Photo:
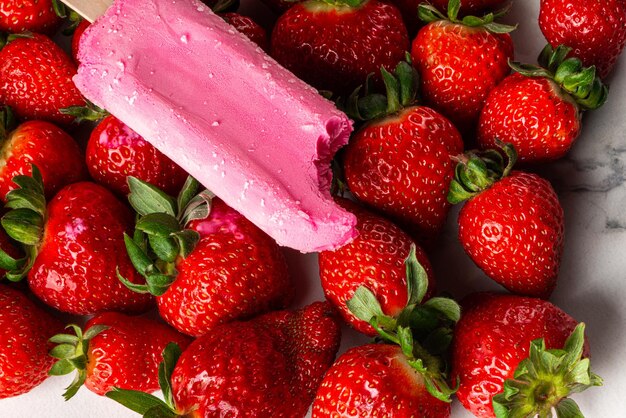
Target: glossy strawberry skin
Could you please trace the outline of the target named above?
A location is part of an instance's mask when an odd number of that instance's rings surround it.
[[[581,116],[578,106],[554,81],[541,77],[527,77],[517,73],[508,77],[490,93],[481,112],[478,128],[478,144],[483,149],[494,148],[496,139],[514,145],[520,161],[535,163],[545,162],[561,158],[568,152],[581,131]]]
[[[463,314],[455,330],[452,348],[452,381],[459,379],[460,386],[456,395],[466,409],[478,417],[490,418],[495,417],[492,407],[492,397],[502,391],[505,379],[511,378],[520,361],[528,357],[530,344],[534,339],[544,338],[547,349],[562,348],[566,340],[577,325],[576,321],[560,309],[549,302],[534,298],[486,293],[479,293],[468,296],[462,303]],[[584,356],[589,356],[587,346]]]
[[[346,304],[353,296],[357,288],[363,285],[373,292],[386,315],[395,316],[406,306],[408,298],[405,261],[414,242],[410,237],[397,226],[381,217],[371,213],[346,200],[340,200],[340,205],[357,216],[357,228],[359,235],[350,243],[334,251],[324,251],[319,254],[319,265],[321,282],[326,297],[337,309],[347,323],[360,332],[372,336],[379,335],[369,324],[356,318],[349,310]],[[432,296],[435,284],[431,264],[422,249],[416,246],[417,259],[427,272],[429,277],[429,288],[426,298]]]
[[[81,36],[90,25],[90,23],[86,20],[82,20],[76,28],[72,36],[71,48],[72,56],[76,64],[80,63],[79,62],[78,57],[78,53],[80,41]]]
[[[323,418],[332,417],[341,418],[356,417],[417,418],[445,418],[451,416],[450,404],[437,400],[428,393],[421,377],[409,365],[399,346],[383,344],[372,344],[353,348],[341,356],[327,373],[317,393],[313,406],[312,418]]]
[[[472,28],[446,21],[437,21],[428,24],[420,30],[412,45],[412,59],[421,76],[422,95],[425,102],[450,119],[465,136],[472,133],[484,103],[490,91],[509,74],[508,59],[512,59],[514,54],[512,40],[509,34],[493,34],[483,28]]]
[[[60,114],[60,109],[72,106],[80,106],[85,104],[84,100],[72,80],[77,68],[71,59],[64,51],[45,35],[34,34],[29,38],[18,38],[8,43],[0,52],[0,103],[11,106],[19,118],[26,119],[40,119],[66,125],[73,121],[73,116]]]
[[[86,159],[89,172],[94,180],[121,196],[126,196],[129,192],[127,176],[133,176],[150,183],[158,187],[170,195],[176,196],[179,192],[187,177],[187,173],[175,163],[136,133],[113,116],[108,116],[93,130],[88,143]]]
[[[48,372],[54,363],[54,359],[48,356],[48,350],[53,347],[47,340],[62,328],[62,324],[46,312],[40,309],[22,293],[5,285],[0,285],[0,399],[16,396],[28,392],[41,383],[48,377]]]
[[[176,266],[178,275],[165,294],[156,299],[160,314],[173,327],[186,334],[194,336],[204,335],[220,324],[237,319],[246,319],[267,311],[287,306],[291,299],[293,290],[285,259],[277,244],[267,235],[218,198],[213,198],[210,216],[206,220],[192,222],[188,227],[200,233],[201,239],[192,253],[185,259],[179,260]]]
[[[282,65],[291,71],[297,76],[318,89],[329,90],[337,94],[351,93],[356,87],[364,83],[369,73],[379,74],[381,65],[390,71],[404,58],[408,45],[408,35],[399,11],[395,6],[376,0],[365,0],[359,7],[335,6],[323,2],[311,0],[292,7],[279,18],[273,30],[271,42],[271,55]]]
[[[21,33],[26,31],[52,34],[62,24],[62,19],[58,17],[53,8],[52,0],[2,0],[0,3],[0,31],[12,33]]]
[[[489,188],[466,202],[459,215],[459,238],[466,252],[472,259],[488,276],[514,293],[530,296],[548,298],[556,285],[563,245],[564,227],[563,211],[556,194],[550,183],[535,174],[513,171],[510,175],[497,182]]]
[[[231,25],[238,31],[242,33],[265,51],[269,51],[269,43],[268,36],[264,28],[262,27],[251,18],[237,13],[230,12],[228,13],[221,13],[220,15],[225,21]]]
[[[463,153],[463,144],[460,134],[447,119],[432,109],[420,106],[406,108],[398,115],[385,118],[367,125],[354,135],[346,149],[344,166],[346,178],[349,188],[357,198],[394,219],[407,230],[426,242],[437,236],[445,222],[450,206],[446,198],[449,186],[454,174],[454,166],[450,157]]]
[[[329,304],[318,302],[295,312],[285,311],[274,312],[247,322],[233,322],[222,326],[194,341],[182,355],[172,375],[172,387],[176,406],[180,411],[187,412],[197,407],[193,416],[209,418],[227,416],[290,418],[305,416],[324,374],[333,361],[339,345],[340,328]]]
[[[174,342],[183,350],[189,345],[191,339],[177,332],[166,325],[151,319],[139,317],[132,317],[118,313],[109,312],[98,315],[90,320],[86,326],[86,330],[95,325],[103,325],[109,327],[90,340],[87,355],[87,377],[85,381],[85,386],[98,395],[104,395],[114,387],[151,393],[159,390],[158,373],[158,366],[162,359],[162,353],[167,344]]]
[[[53,197],[57,191],[66,185],[80,181],[87,177],[87,173],[82,152],[73,138],[52,123],[41,121],[29,121],[22,124],[12,132],[0,147],[0,196],[3,202],[7,193],[18,186],[13,182],[13,178],[18,175],[32,175],[32,169],[31,164],[35,164],[40,171],[44,182],[45,195],[49,199]]]
[[[566,45],[573,48],[572,55],[581,59],[585,66],[595,65],[601,78],[606,78],[613,68],[626,43],[626,0],[608,0],[599,2],[594,0],[542,0],[540,4],[540,11],[539,22],[541,30],[548,41],[554,47],[561,45]]]
[[[122,276],[136,283],[141,283],[142,279],[131,264],[124,245],[123,233],[132,231],[133,219],[131,211],[106,189],[94,183],[82,182],[73,184],[62,189],[48,205],[43,237],[36,260],[28,275],[29,286],[34,293],[47,304],[59,310],[73,314],[84,315],[108,311],[143,312],[152,306],[152,298],[148,295],[135,293],[124,286],[116,276],[116,267]]]

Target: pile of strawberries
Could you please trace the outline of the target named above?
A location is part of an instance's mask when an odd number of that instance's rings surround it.
[[[516,28],[498,22],[508,8],[503,0],[307,0],[264,0],[278,15],[269,40],[264,29],[248,17],[234,13],[235,1],[212,2],[213,10],[272,55],[281,64],[331,98],[355,120],[357,128],[347,147],[336,156],[334,190],[338,204],[357,216],[359,236],[347,246],[319,254],[320,280],[328,301],[289,311],[295,288],[281,249],[273,240],[114,117],[84,100],[72,81],[78,63],[49,38],[63,26],[66,34],[73,31],[72,51],[89,25],[56,0],[0,0],[0,194],[3,204],[0,235],[0,268],[5,280],[0,286],[0,399],[27,393],[50,375],[76,375],[63,396],[69,400],[82,386],[120,402],[145,417],[304,417],[312,406],[312,417],[448,417],[453,396],[477,417],[579,417],[583,415],[568,395],[603,383],[591,370],[584,326],[547,300],[556,287],[564,235],[563,210],[550,183],[531,171],[537,165],[564,157],[580,133],[583,112],[600,107],[608,98],[607,78],[626,42],[626,0],[541,0],[539,25],[548,42],[536,65],[515,62],[510,32]],[[511,293],[473,293],[460,302],[436,294],[436,267],[428,261],[452,205],[466,201],[458,217],[460,244],[486,275]],[[371,344],[352,348],[337,359],[342,321],[373,339]],[[64,328],[59,312],[77,316]],[[157,309],[160,319],[135,315]],[[91,128],[87,143],[80,133]],[[148,395],[160,389],[163,398]]]

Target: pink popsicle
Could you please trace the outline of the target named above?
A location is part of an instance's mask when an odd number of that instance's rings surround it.
[[[204,185],[274,238],[280,244],[306,253],[340,247],[355,238],[356,219],[334,203],[329,192],[331,174],[329,163],[336,151],[347,143],[353,123],[330,102],[320,96],[316,91],[279,65],[259,48],[196,0],[118,0],[83,36],[80,47],[80,67],[74,82],[88,99],[111,112],[184,168]]]

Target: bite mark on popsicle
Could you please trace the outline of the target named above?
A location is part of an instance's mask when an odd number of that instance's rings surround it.
[[[254,44],[196,0],[117,0],[111,8],[86,31],[81,40],[79,55],[81,65],[74,81],[88,99],[108,110],[194,176],[205,186],[275,239],[279,244],[307,252],[337,248],[351,241],[357,234],[355,217],[334,203],[329,190],[332,177],[330,162],[336,151],[347,143],[352,129],[352,121],[315,90],[283,68]]]

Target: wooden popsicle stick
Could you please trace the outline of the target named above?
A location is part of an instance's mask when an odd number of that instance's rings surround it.
[[[84,18],[90,22],[92,22],[102,15],[112,4],[114,0],[60,0],[65,4],[71,8]]]

